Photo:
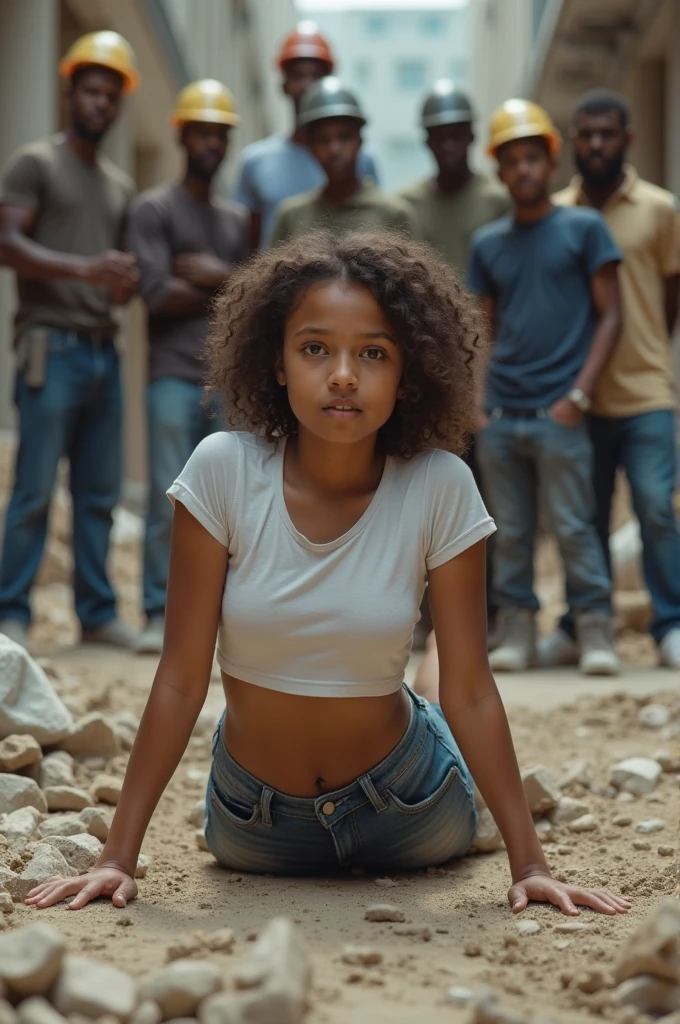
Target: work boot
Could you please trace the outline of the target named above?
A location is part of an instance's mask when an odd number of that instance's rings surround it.
[[[117,617],[94,629],[82,629],[81,638],[81,644],[97,644],[106,645],[122,649],[133,650],[137,644],[138,633]]]
[[[556,627],[553,632],[539,639],[537,645],[537,663],[539,667],[577,666],[579,662],[579,644],[560,628]]]
[[[164,617],[159,615],[149,617],[146,627],[139,636],[137,640],[135,649],[137,654],[159,654],[162,652],[164,635]]]
[[[518,608],[504,608],[499,611],[499,634],[501,638],[499,644],[489,655],[489,664],[493,671],[503,671],[512,672],[525,671],[535,663],[536,653],[536,629],[534,612],[530,609]]]
[[[619,659],[614,649],[613,630],[613,620],[609,614],[598,612],[583,612],[576,615],[576,633],[580,653],[579,668],[582,674],[607,676],[618,675],[621,667]]]
[[[2,619],[0,622],[0,634],[4,634],[8,638],[27,650],[28,644],[28,625],[17,619]]]
[[[667,632],[660,642],[659,647],[659,666],[680,669],[680,627],[675,627]],[[0,623],[0,631],[2,631],[2,626]]]

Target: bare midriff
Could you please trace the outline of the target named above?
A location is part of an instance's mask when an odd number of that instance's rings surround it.
[[[300,696],[256,686],[222,673],[227,709],[223,732],[224,741],[229,754],[245,769],[268,786],[292,796],[316,797],[325,792],[346,786],[371,769],[391,752],[405,733],[410,716],[409,699],[402,688],[391,694],[373,697],[332,698]]]

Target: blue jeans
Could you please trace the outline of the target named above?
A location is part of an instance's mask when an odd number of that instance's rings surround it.
[[[477,820],[472,779],[439,707],[408,691],[412,702],[410,722],[399,744],[375,767],[348,786],[313,799],[294,797],[275,791],[242,768],[226,751],[220,722],[213,741],[213,760],[207,794],[206,840],[211,851],[220,865],[234,870],[284,875],[325,873],[354,866],[383,871],[410,870],[439,864],[466,853],[476,832]]]
[[[640,524],[644,578],[651,597],[654,615],[649,631],[658,643],[671,628],[680,628],[680,535],[673,502],[675,484],[676,454],[674,413],[670,410],[659,410],[622,418],[591,417],[590,429],[594,452],[596,510],[594,523],[610,570],[609,532],[613,494],[617,469],[623,467],[631,489],[633,507]],[[573,636],[573,620],[569,614],[561,623],[566,632]]]
[[[219,417],[209,415],[218,411],[219,403],[214,401],[208,409],[202,404],[203,389],[201,385],[170,377],[163,377],[152,381],[147,390],[148,444],[149,448],[149,484],[150,488],[146,527],[143,572],[143,592],[144,610],[147,616],[163,616],[165,609],[173,510],[165,493],[179,475],[199,442],[213,432],[224,429],[224,425]]]
[[[599,611],[609,614],[611,609],[611,585],[603,553],[593,524],[594,498],[592,479],[593,456],[587,426],[569,427],[560,425],[543,412],[536,419],[495,414],[489,426],[477,435],[477,453],[487,495],[498,527],[494,566],[494,594],[498,606],[538,610],[539,603],[534,591],[534,547],[538,522],[538,494],[542,497],[557,540],[566,575],[567,600],[577,611]]]
[[[14,487],[7,510],[0,573],[0,617],[30,623],[29,594],[44,552],[50,500],[60,458],[69,458],[73,515],[74,585],[76,613],[84,629],[99,627],[116,616],[115,596],[106,569],[113,510],[119,498],[121,482],[121,456],[122,406],[119,359],[113,342],[95,343],[85,335],[54,329],[49,330],[45,384],[40,388],[28,387],[23,371],[16,374],[15,399],[19,415],[19,444],[16,458]]]

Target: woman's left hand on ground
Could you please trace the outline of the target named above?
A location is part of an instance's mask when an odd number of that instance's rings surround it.
[[[610,915],[627,913],[631,906],[631,902],[622,897],[603,889],[591,889],[560,882],[546,874],[536,874],[517,882],[509,889],[508,897],[513,913],[521,913],[531,900],[551,903],[559,907],[565,915],[574,916],[579,914],[578,906],[585,906],[601,913]]]

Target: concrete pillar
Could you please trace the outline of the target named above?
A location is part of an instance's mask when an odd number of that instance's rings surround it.
[[[56,130],[58,109],[58,83],[56,67],[57,54],[58,4],[51,0],[3,0],[0,4],[0,127],[0,165],[4,166],[9,157],[21,145],[48,135]],[[13,376],[13,361],[11,352],[12,318],[15,302],[13,276],[9,271],[0,271],[0,427],[10,427],[13,422],[13,411],[10,399]]]

